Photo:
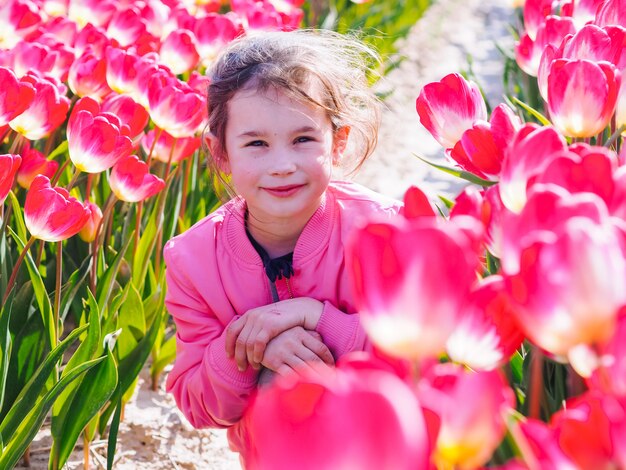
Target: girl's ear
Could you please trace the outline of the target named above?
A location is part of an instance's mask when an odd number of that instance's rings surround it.
[[[333,164],[335,165],[339,164],[340,161],[346,148],[350,131],[350,126],[343,126],[338,129],[334,132],[333,141]]]
[[[230,174],[230,167],[228,161],[227,155],[222,151],[221,147],[217,138],[212,132],[205,132],[204,137],[205,141],[213,159],[219,171],[225,174]]]

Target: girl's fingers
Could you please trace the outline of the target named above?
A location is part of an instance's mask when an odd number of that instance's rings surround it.
[[[225,346],[227,357],[233,357],[235,353],[236,342],[241,332],[246,324],[244,317],[241,317],[236,320],[230,323],[226,330]]]
[[[248,367],[247,352],[247,344],[250,338],[250,332],[252,328],[247,322],[243,329],[239,335],[236,339],[235,344],[235,348],[234,357],[240,371],[244,371]]]
[[[329,365],[335,365],[334,357],[328,348],[323,342],[318,340],[313,336],[307,333],[307,334],[303,336],[302,341],[303,345],[307,348],[320,360]]]

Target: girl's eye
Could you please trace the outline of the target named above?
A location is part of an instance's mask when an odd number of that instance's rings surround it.
[[[259,147],[264,146],[267,144],[263,141],[259,140],[255,140],[250,142],[249,142],[244,146],[249,147]]]
[[[307,136],[300,136],[295,139],[295,143],[302,143],[309,142],[315,140],[311,137]]]

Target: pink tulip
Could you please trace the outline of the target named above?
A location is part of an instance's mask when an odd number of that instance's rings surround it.
[[[36,29],[37,25],[41,22],[41,16],[38,8],[36,4],[28,0],[9,0],[0,3],[0,49],[11,49],[20,41]]]
[[[435,412],[441,419],[440,429],[433,454],[433,459],[437,468],[473,469],[485,464],[501,441],[506,431],[506,416],[515,408],[515,398],[513,392],[508,386],[499,371],[483,372],[470,372],[457,365],[447,363],[435,365],[425,372],[418,385],[418,397],[424,407]]]
[[[155,128],[146,133],[141,142],[142,147],[146,155],[150,154],[151,148],[153,158],[164,163],[177,163],[191,156],[200,146],[200,138],[194,137],[182,138],[176,139],[166,132],[157,128]],[[155,136],[159,134],[157,142],[154,142]]]
[[[562,4],[561,11],[561,15],[572,17],[578,30],[582,28],[587,24],[595,20],[595,16],[599,6],[605,1],[603,0],[571,0]]]
[[[615,110],[620,82],[620,74],[613,65],[601,62],[595,63],[585,60],[571,60],[559,59],[552,62],[548,79],[548,105],[552,121],[555,127],[566,136],[575,137],[590,137],[599,133],[608,125]]]
[[[129,129],[127,125],[123,125],[119,119],[113,114],[99,111],[99,106],[96,101],[88,97],[84,97],[77,102],[68,122],[67,135],[70,159],[79,170],[89,173],[99,173],[111,167],[122,158],[129,155],[132,150],[132,141],[128,135]]]
[[[102,112],[113,114],[118,117],[123,124],[129,126],[129,136],[133,140],[140,136],[147,125],[149,120],[149,116],[145,108],[136,102],[130,96],[113,93],[105,98],[101,105]]]
[[[532,342],[562,360],[568,357],[573,367],[581,371],[587,368],[576,360],[577,348],[605,342],[613,335],[619,310],[626,302],[626,291],[621,287],[626,280],[626,264],[622,233],[612,224],[605,206],[598,197],[590,193],[571,195],[537,191],[532,196],[517,223],[518,230],[511,229],[502,259],[502,268],[505,273],[507,290],[512,299],[519,324]],[[526,235],[514,240],[520,230]],[[537,213],[535,218],[526,214]]]
[[[78,24],[82,28],[89,24],[99,27],[106,27],[118,7],[117,3],[113,0],[74,0],[69,3],[68,18]]]
[[[485,199],[485,192],[479,189],[475,186],[468,184],[454,200],[454,204],[450,210],[450,220],[457,216],[469,216],[482,222],[485,228],[488,221],[487,214],[484,207]]]
[[[544,422],[534,419],[528,419],[518,423],[512,432],[515,436],[515,440],[527,465],[525,468],[529,470],[581,470],[565,455],[558,442],[555,430]]]
[[[31,40],[37,40],[43,37],[53,37],[57,41],[69,46],[74,45],[78,32],[78,27],[74,22],[67,19],[66,14],[67,9],[60,6],[68,0],[44,0],[40,2],[42,8],[50,17],[47,21],[39,24],[36,32],[33,33],[28,36]],[[52,12],[51,9],[59,9]]]
[[[467,231],[480,232],[479,223],[469,218],[463,218],[463,223],[444,223],[433,217],[420,217],[409,221],[400,217],[392,223],[371,223],[355,232],[347,248],[347,264],[350,270],[357,308],[360,312],[363,325],[372,341],[385,352],[393,356],[416,360],[438,355],[445,349],[445,342],[459,320],[463,305],[476,275],[478,257],[474,251],[475,239],[468,235]]]
[[[620,86],[617,99],[615,115],[615,123],[618,128],[622,126],[626,126],[626,78],[620,81]],[[624,133],[621,134],[624,136]]]
[[[411,186],[406,190],[404,197],[404,202],[403,215],[408,219],[413,219],[424,216],[429,217],[433,217],[436,215],[427,197],[423,191],[416,186]]]
[[[89,210],[90,214],[88,220],[78,234],[81,239],[82,240],[87,243],[93,242],[96,238],[98,234],[98,230],[103,217],[103,213],[97,204],[90,202],[86,202],[85,205]]]
[[[85,52],[90,51],[98,59],[105,57],[105,49],[110,46],[117,47],[117,41],[109,39],[104,30],[90,23],[78,32],[74,45],[75,54],[77,58],[83,55]]]
[[[553,14],[552,4],[553,4],[552,0],[525,0],[523,7],[524,32],[529,36],[530,39],[535,40],[538,30],[545,22],[547,17]]]
[[[618,26],[626,27],[626,0],[605,0],[600,5],[596,14],[595,23],[599,26],[620,25]]]
[[[68,77],[68,85],[73,92],[80,97],[89,96],[98,101],[100,101],[112,91],[106,80],[106,62],[103,58],[99,58],[90,51],[87,51],[76,59],[69,70]]]
[[[588,351],[590,362],[590,373],[587,382],[591,389],[597,390],[626,399],[626,309],[622,309],[618,316],[617,325],[614,334],[606,343],[598,345]]]
[[[31,148],[30,144],[27,140],[22,150],[22,163],[17,173],[17,181],[20,186],[25,189],[29,189],[31,184],[35,177],[41,174],[44,175],[50,179],[54,176],[59,166],[56,161],[46,159],[42,153],[35,149]]]
[[[14,118],[18,116],[28,108],[35,97],[36,91],[29,79],[23,80],[19,80],[11,69],[0,66],[0,82],[2,85],[0,88],[0,127],[6,125]]]
[[[463,133],[461,139],[454,147],[449,154],[462,168],[481,177],[494,177],[499,175],[506,150],[509,144],[521,126],[521,121],[507,105],[501,104],[494,109],[489,123],[478,120],[467,130]]]
[[[324,369],[316,373],[303,372],[300,377],[279,378],[271,386],[261,389],[244,417],[243,423],[248,426],[250,442],[253,450],[246,460],[246,468],[253,470],[290,470],[295,468],[327,470],[345,468],[368,470],[429,468],[430,437],[422,410],[411,387],[387,369],[365,362],[352,364],[349,360],[338,364],[336,369]]]
[[[536,77],[538,73],[541,56],[545,48],[550,45],[558,47],[568,34],[574,34],[576,30],[572,19],[555,16],[549,16],[544,23],[538,29],[536,38],[533,40],[528,34],[524,34],[520,39],[516,46],[515,52],[516,56],[516,61],[520,68],[530,76]]]
[[[152,74],[156,67],[156,63],[149,58],[141,57],[137,54],[113,47],[108,47],[105,52],[106,62],[106,74],[107,82],[112,89],[120,94],[128,94],[136,101],[147,107],[147,100],[144,100],[141,88],[148,84],[140,82],[140,77],[146,68]],[[147,80],[145,76],[142,79]]]
[[[505,155],[500,176],[499,191],[502,202],[507,209],[518,214],[523,209],[527,198],[527,187],[530,180],[543,171],[550,161],[567,151],[567,147],[565,139],[551,127],[540,127],[534,124],[525,124],[519,131],[509,146]]]
[[[174,74],[181,74],[190,71],[196,67],[200,59],[197,49],[197,42],[192,32],[187,30],[177,30],[171,32],[161,44],[159,53],[162,62],[170,68]]]
[[[89,209],[68,193],[66,189],[58,187],[52,187],[48,178],[43,175],[39,175],[33,181],[27,194],[24,209],[25,223],[31,235],[38,239],[50,242],[61,241],[71,237],[79,232],[88,220],[90,213]]]
[[[109,181],[111,189],[118,199],[128,202],[138,202],[154,195],[162,190],[165,186],[165,182],[161,179],[149,173],[148,165],[133,154],[122,159],[113,166]]]
[[[131,7],[116,11],[113,15],[107,27],[107,35],[111,38],[117,40],[121,47],[124,48],[144,42],[153,38],[147,31],[146,23],[141,16],[138,7]]]
[[[486,105],[477,85],[464,79],[461,75],[454,73],[446,76],[440,81],[427,84],[422,89],[416,101],[416,107],[421,123],[444,148],[452,148],[461,138],[464,132],[471,127],[474,122],[479,119],[486,120],[487,116]]]
[[[206,66],[214,60],[220,50],[227,44],[240,34],[240,29],[230,16],[215,13],[211,13],[196,20],[191,29],[197,40],[197,48],[201,59],[201,63]]]
[[[65,87],[54,79],[50,78],[42,78],[30,73],[21,78],[22,82],[30,83],[35,88],[35,94],[34,98],[27,109],[19,115],[13,118],[9,123],[11,128],[25,137],[30,140],[37,140],[48,136],[62,124],[66,119],[69,108],[70,100],[65,96]]]
[[[580,469],[617,469],[626,467],[626,401],[595,391],[590,391],[581,396],[567,401],[564,409],[556,413],[551,419],[550,425],[555,431],[556,440],[565,455]]]
[[[192,71],[192,72],[187,82],[188,85],[198,92],[202,96],[206,99],[208,94],[208,87],[210,83],[210,79],[204,74],[200,74],[196,71]]]
[[[14,182],[15,176],[20,166],[22,160],[21,156],[12,154],[4,154],[0,156],[0,204],[2,204],[6,198],[12,187]]]
[[[185,83],[178,80],[161,79],[163,77],[155,77],[148,82],[147,87],[150,115],[157,127],[165,130],[174,137],[181,138],[194,136],[203,126],[207,118],[206,103],[202,96]]]
[[[504,280],[499,276],[490,276],[478,284],[470,294],[469,303],[465,309],[454,331],[448,339],[446,348],[449,357],[456,362],[466,365],[474,370],[492,370],[506,363],[522,343],[524,336],[517,323],[510,304],[504,290]]]

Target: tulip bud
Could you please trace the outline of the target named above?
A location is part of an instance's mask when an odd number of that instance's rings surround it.
[[[98,205],[90,202],[86,202],[85,205],[90,211],[90,215],[85,225],[78,234],[81,239],[87,243],[93,242],[96,238],[100,224],[102,220],[103,216],[102,212]]]

